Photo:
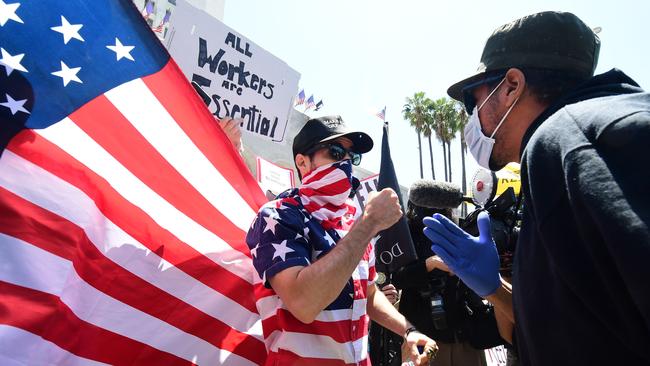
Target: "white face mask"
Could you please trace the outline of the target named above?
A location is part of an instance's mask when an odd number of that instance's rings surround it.
[[[479,115],[479,111],[505,80],[505,77],[490,93],[480,106],[475,107],[464,130],[465,138],[469,150],[480,166],[490,170],[489,162],[495,141],[494,136],[517,102],[518,97],[502,118],[493,132],[489,137],[484,135],[482,131]]]

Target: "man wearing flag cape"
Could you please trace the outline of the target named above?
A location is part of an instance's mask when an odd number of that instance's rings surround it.
[[[397,334],[403,335],[408,346],[410,359],[418,365],[424,364],[438,350],[435,342],[415,329],[390,303],[376,285],[375,256],[371,240],[381,231],[394,225],[402,216],[397,193],[389,188],[371,194],[363,212],[355,218],[349,199],[360,182],[352,175],[352,165],[359,165],[362,154],[372,150],[373,140],[364,132],[347,132],[340,115],[310,119],[295,138],[293,144],[294,161],[302,182],[302,186],[284,192],[260,210],[247,235],[247,243],[251,251],[254,265],[264,285],[256,294],[257,306],[262,318],[266,346],[269,353],[266,364],[299,365],[305,364],[370,365],[367,348],[368,324],[370,318]],[[421,355],[417,346],[422,346],[424,351]]]

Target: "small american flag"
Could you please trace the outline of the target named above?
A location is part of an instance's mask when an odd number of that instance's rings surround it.
[[[152,1],[150,0],[146,0],[146,1],[145,5],[141,13],[144,18],[147,19],[149,18],[152,13],[153,15],[154,9],[154,5]]]
[[[182,73],[148,27],[131,0],[46,0],[6,3],[0,0],[0,33],[2,57],[0,61],[0,299],[0,364],[53,364],[78,365],[120,364],[147,365],[259,365],[265,362],[266,352],[253,293],[258,284],[245,238],[248,227],[265,198],[243,161]]]
[[[305,104],[305,111],[306,111],[315,106],[313,95],[307,99],[307,100]]]
[[[305,96],[304,89],[298,93],[298,94],[296,98],[295,104],[294,106],[302,105],[303,104],[305,100]]]
[[[381,119],[385,122],[385,117],[386,107],[385,107],[377,113],[376,112],[376,116],[380,118]]]
[[[161,22],[157,27],[153,28],[153,31],[158,33],[162,33],[164,29],[165,23],[166,25],[169,21],[171,16],[171,11],[168,9],[167,9],[164,17]]]

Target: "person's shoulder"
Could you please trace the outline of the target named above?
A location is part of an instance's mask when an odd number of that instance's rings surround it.
[[[590,99],[584,101],[569,105],[565,107],[566,113],[576,124],[587,138],[593,142],[598,140],[605,134],[614,133],[618,128],[629,132],[632,129],[647,129],[650,121],[650,93],[641,92],[636,93],[616,95]]]
[[[268,202],[259,209],[258,216],[260,218],[268,217],[280,222],[282,222],[291,226],[303,226],[306,217],[305,210],[298,195],[283,195],[285,196],[280,196],[276,199]]]
[[[581,146],[594,144],[606,134],[612,134],[619,130],[628,133],[634,129],[646,129],[650,127],[650,93],[639,93],[625,94],[594,98],[567,105],[555,112],[542,123],[532,136],[528,145],[529,155],[546,154],[556,152],[562,156]]]

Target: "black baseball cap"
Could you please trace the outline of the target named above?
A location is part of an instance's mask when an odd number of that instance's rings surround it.
[[[449,96],[459,101],[463,101],[463,88],[468,85],[476,83],[493,71],[506,70],[510,68],[531,68],[568,71],[573,75],[587,79],[593,75],[597,64],[600,47],[600,39],[585,23],[572,13],[565,12],[547,11],[526,16],[497,28],[487,40],[484,48],[478,68],[475,74],[452,85],[447,91]]]
[[[345,124],[341,116],[335,115],[331,116],[327,116],[310,119],[294,138],[293,145],[293,156],[306,153],[310,149],[318,144],[334,140],[341,137],[345,137],[351,140],[353,145],[351,150],[360,154],[365,153],[371,150],[373,146],[373,141],[370,136],[363,132],[348,132],[345,127]]]

